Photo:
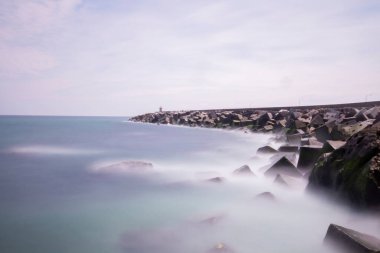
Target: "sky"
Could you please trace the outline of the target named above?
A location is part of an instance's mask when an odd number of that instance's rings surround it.
[[[342,103],[380,100],[380,0],[280,0],[194,0],[190,1],[158,0],[0,0],[0,115],[118,115],[127,116],[156,111],[161,106],[166,110],[209,109]]]

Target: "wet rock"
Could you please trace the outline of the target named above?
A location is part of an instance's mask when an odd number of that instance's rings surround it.
[[[270,146],[262,146],[264,147],[260,147],[257,151],[258,154],[274,154],[278,152],[278,151]]]
[[[275,177],[278,174],[282,175],[286,175],[296,177],[301,177],[302,175],[297,169],[292,162],[291,162],[285,157],[283,157],[279,160],[268,169],[264,174],[266,176],[271,176]]]
[[[239,168],[233,171],[233,174],[236,175],[249,176],[253,176],[255,175],[252,171],[248,165],[244,165]]]
[[[276,197],[270,192],[263,192],[255,196],[255,199],[262,200],[267,200],[272,201],[276,200]]]
[[[302,134],[300,133],[296,134],[292,134],[286,135],[288,143],[291,145],[297,146],[300,145],[302,137]]]
[[[320,152],[325,153],[329,153],[345,145],[347,143],[344,141],[339,141],[327,140],[323,146],[322,151]]]
[[[349,138],[346,144],[338,149],[334,150],[331,154],[320,158],[315,165],[309,178],[309,188],[313,189],[327,189],[335,192],[343,198],[348,200],[356,206],[375,206],[380,205],[380,129],[372,127],[364,130],[356,134]]]
[[[278,150],[280,152],[291,152],[295,153],[298,152],[298,146],[292,146],[286,145],[284,146],[280,146]]]
[[[318,127],[324,125],[325,121],[324,121],[322,116],[320,114],[316,114],[316,116],[315,114],[310,122],[310,125],[316,127]]]
[[[368,117],[366,118],[372,119],[376,119],[376,118],[380,113],[380,106],[376,106],[378,107],[374,107],[369,109],[364,112],[364,114]]]
[[[322,126],[315,129],[316,137],[320,142],[324,142],[329,139],[331,139],[330,135],[330,131],[328,127],[325,125]]]
[[[281,175],[277,174],[277,175],[273,182],[274,183],[281,186],[286,186],[287,188],[288,184]]]
[[[302,146],[304,147],[300,147],[299,158],[297,168],[300,169],[311,169],[317,160],[321,153],[322,147],[308,146]]]
[[[124,161],[106,166],[100,167],[95,167],[91,170],[94,172],[105,173],[120,173],[139,174],[153,171],[153,164],[149,162],[139,161]]]
[[[199,223],[199,224],[204,225],[210,226],[214,226],[218,224],[223,220],[225,219],[225,215],[216,215],[218,216],[214,216],[201,220]]]
[[[332,245],[336,249],[343,253],[376,253],[380,252],[380,239],[370,235],[366,234],[350,229],[340,226],[334,224],[330,224],[324,240],[328,245]]]
[[[373,124],[374,120],[370,119],[371,120],[361,121],[363,122],[358,122],[352,125],[342,127],[342,131],[345,135],[350,136],[351,136],[363,130],[369,126]]]
[[[207,182],[216,183],[221,183],[225,182],[226,179],[223,177],[214,177],[206,180]]]

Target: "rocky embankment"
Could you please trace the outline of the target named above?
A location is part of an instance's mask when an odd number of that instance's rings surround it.
[[[170,111],[149,113],[131,118],[130,121],[160,124],[168,124],[214,128],[223,128],[230,129],[239,128],[258,133],[272,133],[288,144],[276,150],[268,146],[261,148],[258,152],[271,154],[277,157],[277,161],[264,174],[270,176],[287,176],[296,177],[309,175],[309,189],[325,189],[335,192],[344,199],[349,200],[354,206],[363,207],[371,207],[380,205],[380,101],[378,102],[340,105],[281,108],[249,109],[190,111]],[[294,160],[294,153],[299,155],[298,161]]]

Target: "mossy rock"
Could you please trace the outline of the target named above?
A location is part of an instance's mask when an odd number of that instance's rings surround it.
[[[370,128],[358,133],[350,138],[344,146],[334,151],[328,155],[321,156],[314,166],[309,179],[309,188],[325,188],[336,192],[341,196],[357,206],[375,206],[380,205],[380,133],[379,129]]]

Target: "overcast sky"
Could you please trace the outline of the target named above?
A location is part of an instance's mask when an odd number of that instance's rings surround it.
[[[189,1],[117,0],[112,1],[98,0],[2,0],[0,4],[0,114],[53,115],[131,115],[158,110],[159,105],[168,110],[296,105],[354,102],[369,100],[380,100],[380,0],[261,0],[241,0],[221,1],[193,0]]]

